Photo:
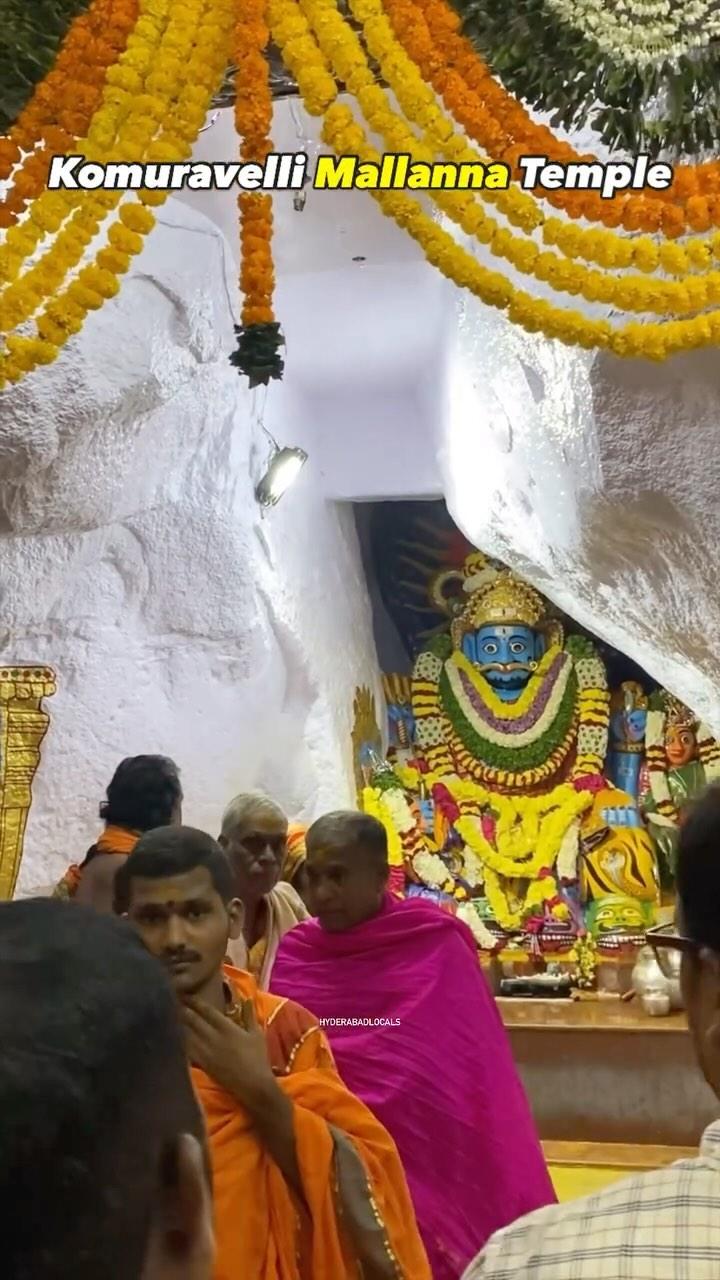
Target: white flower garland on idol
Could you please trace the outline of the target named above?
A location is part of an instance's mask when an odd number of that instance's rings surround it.
[[[573,882],[577,879],[581,819],[575,819],[567,828],[563,837],[557,857],[556,862],[557,877],[559,881]]]
[[[603,0],[547,0],[548,7],[564,22],[578,30],[584,37],[615,58],[639,66],[645,66],[662,58],[673,60],[708,46],[720,33],[720,5],[717,0],[691,0],[687,4],[674,0]]]
[[[457,917],[465,923],[471,930],[479,948],[486,951],[492,951],[496,949],[498,940],[496,936],[488,929],[471,903],[464,903],[457,908]]]
[[[413,866],[416,872],[427,887],[440,890],[451,878],[449,870],[441,858],[437,855],[425,850],[420,850],[413,856]]]

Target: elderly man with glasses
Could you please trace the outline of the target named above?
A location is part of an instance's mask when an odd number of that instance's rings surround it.
[[[720,1120],[705,1130],[698,1157],[616,1184],[588,1198],[541,1210],[495,1235],[465,1273],[464,1280],[612,1280],[717,1280],[720,1275]],[[682,988],[698,1063],[713,1091],[720,1098],[720,783],[707,790],[690,811],[680,833],[677,866],[678,908],[675,928],[655,928],[647,936],[667,977],[677,976],[673,960],[680,952]]]

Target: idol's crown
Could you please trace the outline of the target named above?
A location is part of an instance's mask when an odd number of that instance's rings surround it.
[[[671,694],[666,694],[666,723],[669,728],[671,726],[677,729],[693,729],[698,725],[697,717],[682,703]]]
[[[473,592],[468,605],[463,614],[463,621],[472,628],[476,629],[488,624],[519,624],[534,628],[544,619],[546,611],[545,603],[540,595],[529,585],[518,579],[509,570],[501,570],[494,581]]]

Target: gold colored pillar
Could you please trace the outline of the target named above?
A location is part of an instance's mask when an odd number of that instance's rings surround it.
[[[358,807],[362,808],[362,796],[364,788],[368,785],[371,769],[366,758],[374,757],[377,763],[382,759],[382,739],[377,717],[375,699],[370,689],[365,686],[356,687],[353,709],[354,719],[352,733],[353,760]]]
[[[40,760],[40,749],[49,725],[49,716],[42,708],[42,699],[56,693],[55,673],[48,667],[0,667],[0,900],[12,900],[21,864],[24,835],[32,798],[32,785]]]

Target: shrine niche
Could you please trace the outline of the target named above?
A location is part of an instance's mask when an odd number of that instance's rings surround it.
[[[25,830],[32,800],[32,786],[40,761],[41,747],[51,720],[42,705],[43,699],[56,693],[56,674],[48,667],[17,666],[0,668],[0,900],[12,900],[21,866]]]
[[[397,556],[418,621],[409,673],[387,673],[383,682],[388,705],[388,754],[364,791],[364,808],[380,817],[389,832],[394,885],[408,895],[430,896],[469,923],[484,961],[497,957],[505,977],[551,970],[578,986],[599,985],[619,995],[630,986],[633,966],[659,908],[673,898],[673,851],[684,802],[720,771],[720,749],[708,729],[628,662],[559,614],[537,590],[503,565],[473,550],[452,567],[434,568],[424,585],[427,608],[420,601],[417,582],[433,557],[420,551],[406,532]],[[392,549],[386,546],[382,574],[398,590]],[[397,595],[386,594],[386,604],[393,608]],[[403,622],[409,612],[404,604],[397,612]],[[403,875],[397,874],[400,849]]]

